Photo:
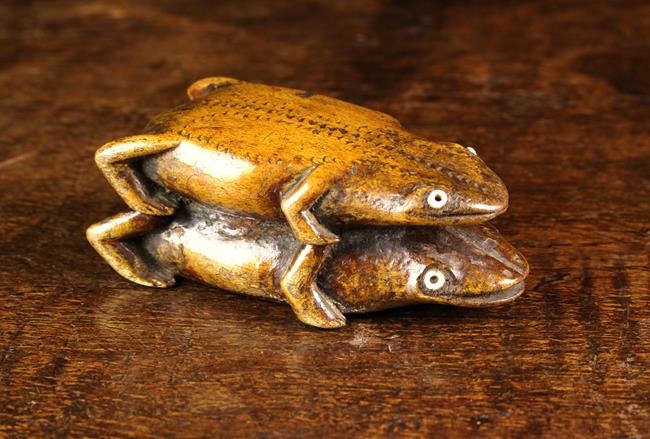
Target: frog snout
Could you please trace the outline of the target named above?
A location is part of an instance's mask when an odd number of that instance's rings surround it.
[[[522,254],[504,240],[495,240],[488,238],[475,242],[476,248],[485,256],[485,271],[482,276],[483,292],[488,293],[503,291],[522,283],[528,274],[529,270],[528,264]]]
[[[529,266],[522,254],[500,236],[497,230],[489,224],[478,224],[480,225],[450,227],[446,229],[457,248],[465,248],[467,258],[464,262],[466,274],[463,290],[463,294],[472,295],[478,295],[502,291],[522,283],[528,274]]]
[[[494,175],[489,180],[489,184],[485,184],[481,189],[481,195],[477,199],[470,203],[470,209],[476,214],[482,214],[497,215],[503,212],[507,209],[509,202],[509,195],[506,187],[502,180],[498,176]]]

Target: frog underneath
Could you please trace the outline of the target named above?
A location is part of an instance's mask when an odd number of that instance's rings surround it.
[[[528,266],[523,256],[505,241],[491,225],[479,225],[424,228],[410,227],[353,227],[341,232],[341,241],[331,246],[331,257],[327,258],[310,288],[316,297],[328,297],[341,313],[360,313],[413,304],[432,303],[478,307],[511,302],[523,292]],[[178,274],[227,290],[282,302],[287,301],[280,285],[294,253],[301,245],[285,222],[244,216],[191,202],[182,207],[173,220],[135,212],[119,214],[91,227],[87,235],[95,248],[122,276],[140,284],[163,287],[170,286]]]

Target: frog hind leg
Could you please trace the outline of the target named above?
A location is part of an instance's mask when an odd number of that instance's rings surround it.
[[[180,144],[180,140],[153,134],[132,136],[107,143],[96,152],[95,159],[97,165],[112,186],[129,207],[136,211],[153,215],[171,215],[175,210],[175,202],[161,190],[152,191],[145,176],[133,165],[133,161],[174,148]]]
[[[137,212],[126,212],[110,217],[89,227],[86,232],[86,236],[91,245],[118,274],[133,282],[146,286],[162,288],[172,286],[175,282],[174,275],[172,271],[161,266],[139,246],[128,240],[157,229],[168,223],[169,218],[149,215]]]
[[[339,242],[339,237],[322,225],[310,210],[313,205],[328,191],[331,186],[336,173],[321,165],[315,165],[306,170],[300,178],[281,197],[281,208],[294,234],[301,242],[316,245],[325,245]]]
[[[236,79],[224,77],[207,77],[209,78],[204,78],[195,82],[188,87],[187,92],[188,97],[193,101],[204,97],[220,88],[221,88],[241,82]]]
[[[291,306],[298,319],[308,325],[329,329],[343,327],[346,323],[345,317],[331,299],[322,292],[318,287],[315,280],[318,272],[327,255],[327,247],[304,244],[297,251],[289,267],[279,282],[281,291]]]

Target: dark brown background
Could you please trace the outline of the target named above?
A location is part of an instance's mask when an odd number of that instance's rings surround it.
[[[487,2],[287,1],[2,1],[0,9],[0,436],[134,436],[287,437],[358,436],[649,437],[650,425],[650,307],[648,255],[650,202],[650,2]],[[423,306],[352,318],[344,330],[324,332],[299,325],[288,307],[208,289],[190,281],[165,292],[133,285],[115,274],[84,241],[85,226],[126,208],[93,165],[93,151],[108,140],[139,132],[152,115],[185,101],[184,88],[196,79],[211,74],[313,90],[388,112],[420,135],[472,145],[510,188],[512,208],[495,222],[504,235],[523,251],[532,266],[527,293],[512,305],[485,311]]]

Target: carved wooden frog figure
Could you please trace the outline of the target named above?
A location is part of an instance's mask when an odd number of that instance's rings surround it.
[[[329,298],[315,296],[310,285],[324,261],[328,246],[338,241],[335,230],[356,224],[385,226],[442,225],[479,223],[492,218],[507,209],[508,195],[503,183],[472,150],[456,144],[431,142],[410,133],[388,115],[330,98],[299,90],[249,83],[228,78],[206,78],[187,89],[192,102],[154,118],[141,135],[124,138],[103,146],[96,154],[97,164],[117,192],[133,210],[147,215],[166,216],[174,214],[180,196],[231,211],[261,218],[286,221],[300,244],[280,286],[284,295],[302,321],[319,326],[334,327],[344,324],[343,316]]]
[[[434,303],[476,307],[502,304],[513,300],[523,292],[528,266],[524,258],[498,234],[492,226],[480,224],[469,226],[430,227],[352,227],[341,231],[341,241],[331,246],[331,257],[326,259],[315,282],[309,284],[312,294],[319,299],[326,297],[337,309],[325,309],[331,314],[365,312],[418,303]],[[281,287],[282,279],[290,268],[292,255],[301,245],[285,222],[236,215],[190,202],[171,220],[135,212],[121,214],[90,227],[87,235],[95,249],[124,277],[141,284],[153,286],[171,286],[176,275],[192,278],[223,289],[283,302],[287,301]]]

